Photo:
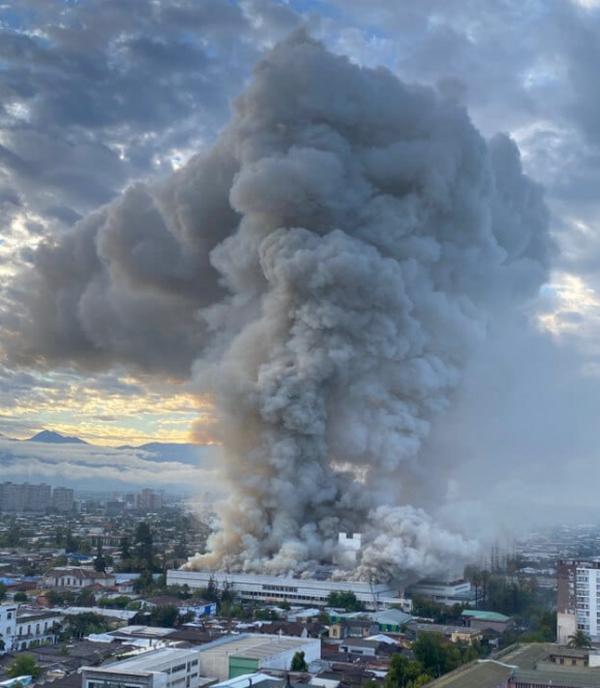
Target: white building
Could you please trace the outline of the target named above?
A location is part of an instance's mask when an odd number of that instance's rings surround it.
[[[414,597],[423,597],[431,600],[439,604],[450,606],[457,604],[465,604],[469,605],[475,603],[475,592],[472,587],[470,582],[462,579],[450,581],[423,580],[411,586],[407,591]]]
[[[199,647],[200,667],[203,676],[212,676],[222,681],[266,669],[289,671],[295,652],[303,652],[307,665],[321,658],[321,639],[303,638],[287,636],[260,634],[243,634],[226,636]]]
[[[557,642],[567,644],[570,636],[574,635],[577,630],[582,630],[593,640],[600,640],[600,561],[588,560],[559,560],[557,568],[558,587],[557,592]]]
[[[243,599],[275,603],[285,601],[292,603],[325,606],[330,593],[350,591],[354,593],[357,599],[368,607],[375,608],[385,599],[389,604],[389,600],[396,600],[399,605],[402,600],[392,583],[375,583],[351,581],[341,581],[293,578],[253,574],[243,574],[223,572],[170,570],[167,573],[167,585],[186,585],[192,590],[206,589],[211,581],[220,588],[227,586]]]
[[[341,531],[338,535],[338,554],[335,562],[344,566],[352,566],[356,564],[358,556],[362,546],[362,537],[360,533],[348,534]]]
[[[43,583],[46,587],[52,588],[77,590],[94,585],[100,585],[103,587],[111,587],[115,585],[115,578],[113,575],[85,568],[73,566],[66,566],[64,567],[51,569],[44,574]]]
[[[115,688],[115,686],[125,686],[129,688],[198,688],[212,682],[200,677],[198,650],[173,648],[163,648],[143,653],[132,658],[98,667],[82,667],[82,688]]]
[[[18,605],[14,604],[0,604],[0,639],[3,643],[0,643],[0,655],[10,651],[13,649],[13,641],[16,631],[16,622]]]
[[[57,642],[61,623],[63,618],[62,613],[54,612],[50,611],[46,612],[22,610],[17,610],[16,630],[13,639],[13,650],[23,650],[41,645],[54,644]]]

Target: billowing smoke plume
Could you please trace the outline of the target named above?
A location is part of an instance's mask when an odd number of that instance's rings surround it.
[[[408,486],[416,480],[435,481],[435,475],[419,475],[418,454],[434,417],[446,407],[470,354],[484,340],[488,319],[518,306],[533,294],[545,276],[547,257],[547,217],[539,189],[522,174],[517,147],[504,135],[485,142],[461,108],[425,88],[404,85],[386,70],[361,69],[299,33],[278,46],[261,61],[247,90],[236,103],[233,118],[211,151],[195,158],[165,185],[133,187],[119,200],[85,220],[56,245],[43,247],[34,256],[34,270],[22,276],[13,293],[20,315],[7,325],[6,348],[13,360],[53,362],[65,360],[94,365],[126,362],[172,375],[193,374],[200,392],[213,395],[232,498],[222,514],[223,529],[210,541],[211,553],[193,558],[189,566],[288,572],[335,559],[338,531],[364,532],[366,544],[355,576],[434,572],[473,552],[474,544],[442,529],[422,510],[409,506]]]

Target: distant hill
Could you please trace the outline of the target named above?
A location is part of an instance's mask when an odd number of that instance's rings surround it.
[[[144,451],[143,459],[153,462],[176,462],[196,467],[210,467],[216,458],[214,447],[182,443],[171,443],[151,442],[141,445],[123,445],[115,448],[118,450],[125,450],[139,452]],[[77,444],[86,445],[92,448],[98,446],[89,443],[77,437],[66,436],[50,430],[44,430],[24,441],[29,442],[37,442],[49,444]]]
[[[111,493],[115,491],[129,491],[156,485],[170,492],[185,495],[197,494],[198,490],[208,491],[220,489],[218,477],[215,470],[220,461],[220,448],[213,445],[199,445],[152,442],[136,447],[118,447],[96,445],[46,429],[27,440],[22,440],[0,437],[0,482],[9,479],[15,482],[46,482],[54,486],[66,486],[81,491]]]
[[[65,436],[53,431],[43,430],[25,441],[36,442],[40,442],[56,444],[89,444],[77,437]]]
[[[194,466],[204,465],[212,452],[207,452],[207,447],[192,444],[178,443],[168,443],[153,442],[133,447],[128,445],[121,446],[119,449],[127,449],[142,450],[148,453],[147,459],[155,462],[173,461]]]

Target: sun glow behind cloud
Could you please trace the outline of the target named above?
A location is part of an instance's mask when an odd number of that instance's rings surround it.
[[[64,434],[77,436],[91,443],[109,446],[128,444],[141,444],[154,441],[169,442],[190,442],[190,428],[194,422],[210,427],[213,411],[209,400],[196,398],[184,385],[157,383],[130,378],[105,375],[95,380],[83,381],[79,376],[64,374],[40,375],[33,380],[28,378],[29,387],[16,395],[0,396],[0,430],[22,439],[46,427]],[[212,444],[215,440],[205,432],[202,444]]]
[[[594,289],[586,284],[583,277],[564,272],[556,274],[553,281],[542,288],[541,296],[547,305],[546,310],[538,314],[538,322],[542,328],[556,337],[564,335],[581,333],[583,328],[600,325],[600,298]]]

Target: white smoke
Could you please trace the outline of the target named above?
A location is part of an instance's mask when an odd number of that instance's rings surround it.
[[[474,553],[475,544],[441,529],[422,510],[397,505],[403,486],[403,473],[410,473],[434,415],[444,409],[472,350],[484,339],[489,314],[529,297],[546,274],[546,214],[539,190],[522,175],[516,146],[504,136],[485,144],[463,111],[424,89],[405,86],[385,70],[361,70],[301,35],[277,47],[257,68],[252,85],[237,103],[235,116],[225,135],[241,164],[229,196],[241,219],[237,232],[214,250],[211,259],[234,296],[202,314],[212,330],[227,333],[208,360],[197,365],[198,381],[207,383],[220,411],[232,500],[224,514],[223,530],[211,540],[212,553],[192,559],[190,567],[223,566],[251,571],[291,572],[332,557],[338,531],[363,531],[367,540],[356,575],[366,577],[412,572],[432,573]]]
[[[187,566],[278,572],[298,571],[334,558],[338,531],[364,532],[366,544],[356,573],[360,577],[436,572],[473,553],[475,544],[441,528],[423,511],[406,505],[413,481],[435,481],[435,475],[419,475],[418,453],[436,415],[445,409],[473,350],[485,341],[488,318],[514,308],[532,295],[545,277],[548,250],[547,217],[540,190],[522,174],[517,146],[504,135],[485,142],[462,109],[426,88],[404,85],[387,70],[362,69],[331,53],[301,32],[276,47],[257,65],[252,82],[236,103],[233,118],[210,153],[194,159],[164,187],[138,187],[82,225],[57,247],[41,249],[34,290],[24,289],[25,315],[6,340],[17,357],[56,359],[65,348],[72,360],[133,362],[151,370],[184,371],[192,364],[198,391],[215,400],[232,499],[222,513],[222,529],[210,540],[210,553],[193,558]],[[61,314],[73,338],[62,345],[54,321]],[[48,334],[48,351],[38,351],[40,336]],[[74,275],[72,279],[55,269],[62,261]],[[87,265],[75,271],[79,256]]]

